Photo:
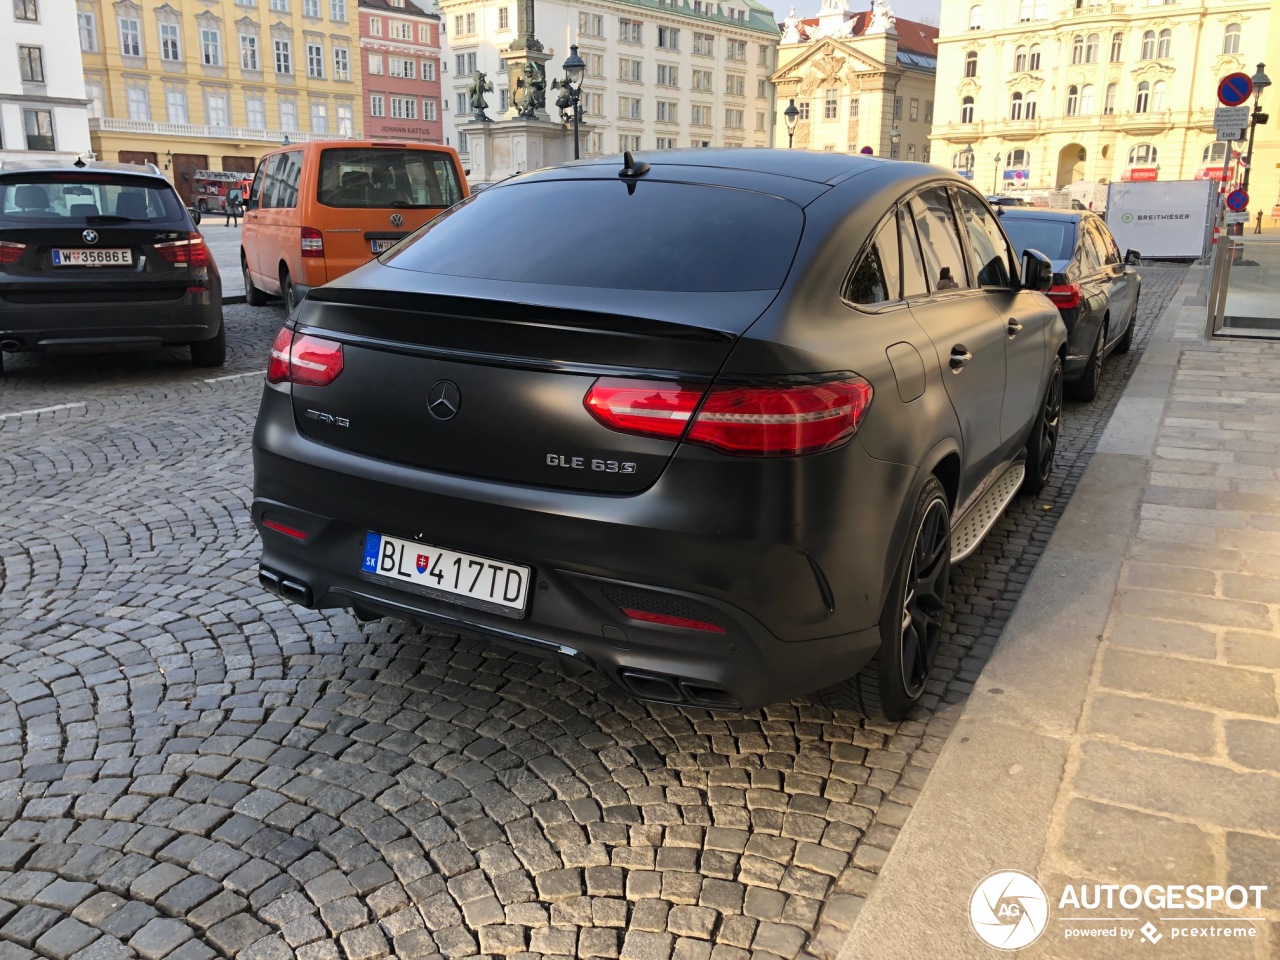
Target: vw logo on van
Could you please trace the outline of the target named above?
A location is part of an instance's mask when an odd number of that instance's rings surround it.
[[[403,217],[400,213],[391,214],[390,221],[392,226],[398,228],[402,226],[403,222]]]

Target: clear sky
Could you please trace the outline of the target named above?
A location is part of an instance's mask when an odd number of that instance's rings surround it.
[[[894,15],[909,19],[937,24],[942,0],[891,0],[891,7]],[[804,17],[816,16],[820,8],[821,0],[794,0],[794,5],[799,16]],[[764,0],[776,12],[779,22],[786,17],[792,4],[793,0]],[[854,12],[869,9],[870,5],[869,0],[848,0],[849,9]]]

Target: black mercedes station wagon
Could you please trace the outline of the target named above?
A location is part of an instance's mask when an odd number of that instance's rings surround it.
[[[368,265],[311,292],[274,341],[255,436],[254,520],[264,541],[259,580],[271,591],[307,607],[350,607],[361,619],[389,616],[567,658],[602,672],[640,699],[736,710],[816,691],[825,703],[901,718],[923,694],[940,640],[952,565],[973,551],[1019,488],[1038,490],[1051,471],[1059,429],[1065,327],[1049,299],[1050,264],[1033,250],[1020,263],[987,202],[962,179],[927,165],[803,151],[701,150],[579,162],[510,179],[462,202]]]
[[[27,167],[6,163],[0,173],[0,351],[56,351],[189,344],[195,366],[219,366],[226,360],[220,276],[211,254],[171,184],[154,168],[103,162],[82,163],[58,169]]]

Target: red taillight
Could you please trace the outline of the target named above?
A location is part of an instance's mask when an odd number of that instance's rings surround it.
[[[25,249],[26,245],[24,244],[6,241],[0,241],[0,264],[11,264],[17,262],[21,257]]]
[[[197,233],[192,233],[182,240],[154,244],[156,252],[169,263],[179,266],[204,267],[208,265],[210,256],[203,237]]]
[[[315,257],[324,257],[324,246],[322,233],[318,229],[304,226],[301,230],[301,254],[304,258]]]
[[[681,628],[721,634],[726,632],[722,626],[714,623],[683,617],[624,607],[622,611],[628,618],[639,621]]]
[[[1078,284],[1071,283],[1067,284],[1057,284],[1053,286],[1046,292],[1046,296],[1057,306],[1061,309],[1069,309],[1078,307],[1081,301],[1081,289]]]
[[[343,370],[342,344],[336,342],[307,335],[297,335],[286,326],[277,335],[271,347],[267,371],[267,380],[271,383],[287,382],[307,386],[325,386],[333,382]]]
[[[872,386],[857,375],[817,384],[766,386],[714,386],[701,399],[698,387],[661,382],[600,379],[584,398],[588,410],[605,425],[621,432],[673,439],[679,438],[684,424],[689,423],[684,440],[712,447],[726,454],[755,457],[787,457],[819,452],[841,445],[855,434],[872,400]]]

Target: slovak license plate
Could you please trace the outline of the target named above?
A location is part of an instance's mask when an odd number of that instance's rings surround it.
[[[387,250],[398,241],[395,239],[375,239],[370,241],[372,252],[378,254]]]
[[[52,251],[53,266],[125,266],[132,265],[132,251],[127,248],[59,248]]]
[[[531,576],[530,568],[368,531],[366,538],[361,573],[383,581],[391,581],[415,593],[513,617],[524,616]]]

